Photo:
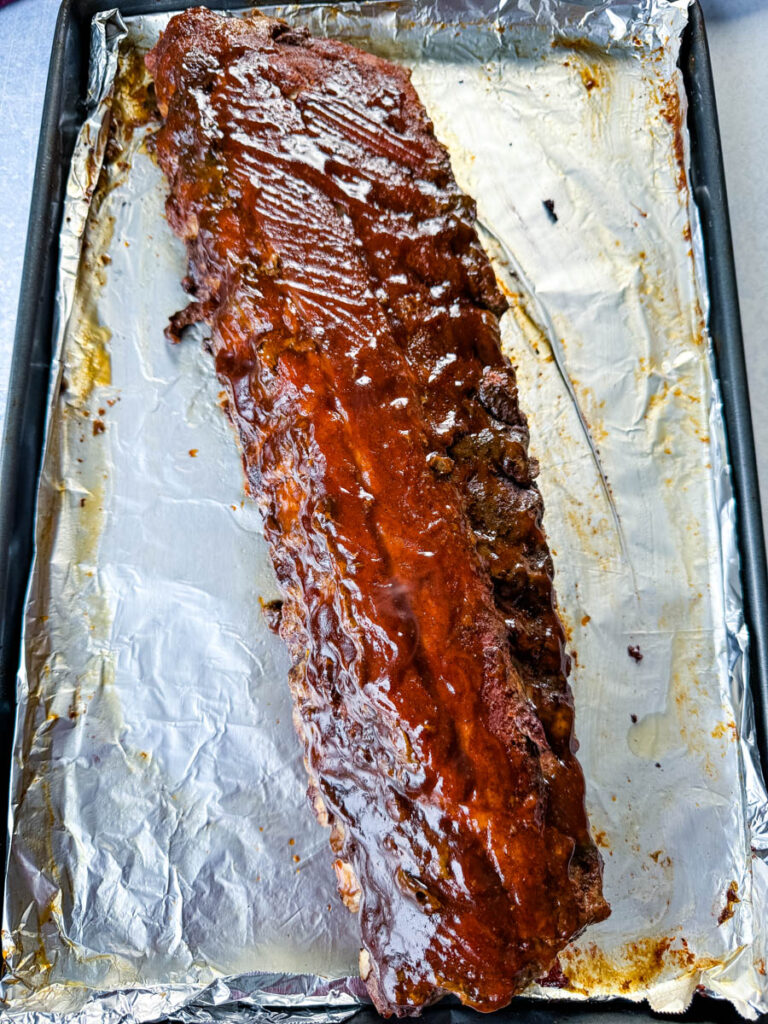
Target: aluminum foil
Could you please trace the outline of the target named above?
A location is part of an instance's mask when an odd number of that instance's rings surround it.
[[[94,22],[89,112],[73,160],[61,241],[57,350],[20,668],[4,922],[3,1012],[27,1020],[237,1020],[299,1014],[320,1022],[342,1020],[359,1006],[356,922],[337,899],[327,838],[306,805],[304,769],[291,725],[286,652],[266,627],[259,603],[277,595],[256,512],[244,497],[239,454],[224,416],[210,359],[193,340],[171,350],[161,335],[168,316],[187,301],[180,287],[186,259],[163,217],[165,185],[144,144],[149,133],[141,56],[170,16],[124,19],[113,13]],[[676,60],[688,9],[684,0],[589,5],[528,0],[406,2],[278,8],[284,17],[407,63],[463,187],[477,199],[482,236],[511,302],[503,326],[538,458],[560,603],[574,657],[573,687],[591,822],[605,859],[605,890],[614,912],[560,955],[560,987],[533,987],[540,998],[628,997],[665,1010],[683,1010],[697,986],[730,1000],[747,1017],[767,1010],[768,810],[755,744],[729,465],[709,340],[701,232],[687,182],[686,100]]]

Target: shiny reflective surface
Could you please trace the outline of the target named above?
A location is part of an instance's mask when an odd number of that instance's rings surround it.
[[[474,205],[456,187],[447,158],[403,69],[337,42],[316,40],[271,19],[224,19],[200,9],[176,17],[148,59],[165,123],[157,138],[158,157],[170,181],[169,221],[189,247],[191,305],[174,319],[172,333],[199,319],[210,323],[217,371],[225,384],[251,490],[259,503],[284,599],[279,629],[295,660],[290,680],[315,811],[331,832],[342,899],[360,914],[363,975],[381,1012],[411,1013],[448,991],[483,1009],[493,1009],[550,968],[557,952],[586,925],[607,915],[600,887],[601,864],[584,813],[582,775],[573,753],[572,710],[561,626],[553,606],[552,571],[513,373],[499,350],[498,318],[506,305],[473,229]]]

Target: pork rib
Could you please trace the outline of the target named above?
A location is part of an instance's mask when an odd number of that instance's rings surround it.
[[[284,598],[279,630],[293,657],[290,684],[315,812],[330,829],[341,896],[361,920],[361,974],[382,1014],[413,1015],[446,992],[481,1010],[495,1009],[551,967],[558,951],[583,928],[609,914],[601,890],[601,862],[587,826],[582,773],[574,755],[572,698],[538,491],[513,370],[500,351],[498,320],[506,305],[474,230],[474,203],[456,187],[449,160],[404,69],[340,42],[317,39],[268,17],[225,18],[200,8],[175,16],[147,60],[164,122],[157,136],[158,158],[170,184],[168,220],[188,246],[191,305],[172,322],[172,335],[194,320],[210,323],[217,372],[228,392],[230,413],[240,436],[248,485],[262,509],[265,533]]]

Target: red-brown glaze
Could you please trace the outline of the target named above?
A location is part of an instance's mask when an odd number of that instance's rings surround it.
[[[290,681],[315,811],[330,826],[342,898],[360,916],[363,976],[381,1013],[412,1014],[448,991],[483,1011],[502,1006],[527,983],[551,969],[558,951],[585,926],[609,914],[601,892],[601,861],[587,829],[582,772],[574,756],[572,700],[537,487],[512,369],[500,352],[498,318],[506,306],[474,229],[474,204],[456,186],[448,160],[404,69],[338,42],[315,39],[268,18],[234,19],[195,9],[175,17],[148,59],[164,124],[157,138],[158,157],[171,185],[168,220],[189,248],[189,288],[197,300],[173,320],[172,333],[199,319],[210,323],[216,363],[241,440],[248,483],[259,504],[284,601],[279,629],[295,660]]]

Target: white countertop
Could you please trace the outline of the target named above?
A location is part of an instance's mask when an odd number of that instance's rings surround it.
[[[768,400],[768,331],[763,308],[768,282],[768,117],[768,62],[764,59],[768,32],[768,0],[702,0],[711,48],[728,190],[760,477],[762,482],[764,519],[768,522]],[[58,8],[58,0],[20,0],[0,9],[0,423],[4,417],[28,214],[48,62]]]

